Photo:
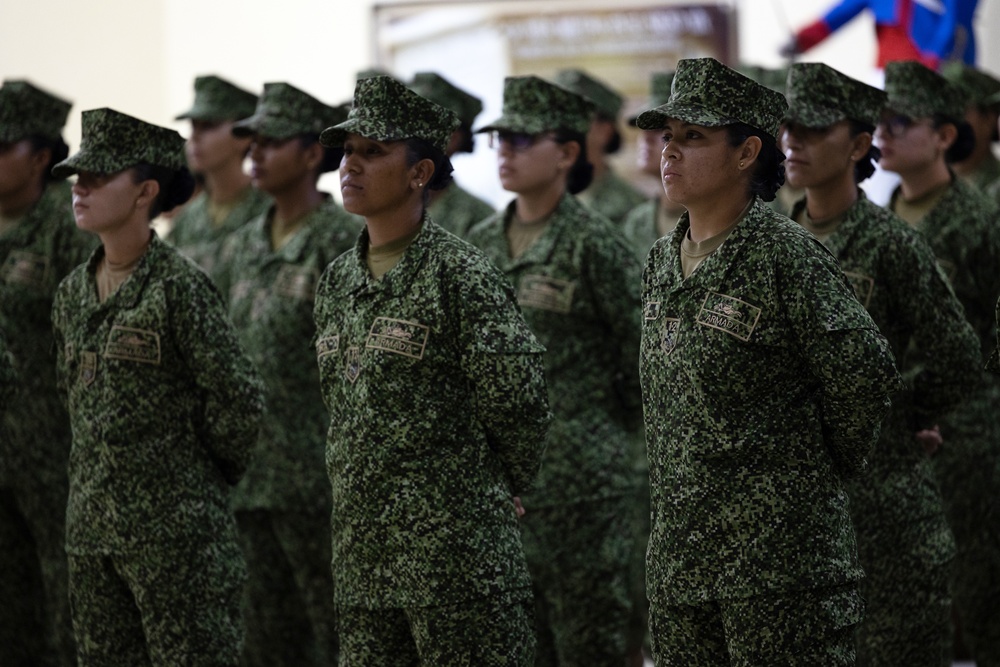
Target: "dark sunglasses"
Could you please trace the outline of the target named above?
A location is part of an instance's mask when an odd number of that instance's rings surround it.
[[[887,131],[890,136],[895,137],[900,137],[918,122],[917,120],[912,117],[902,114],[897,114],[892,116],[884,117],[878,122],[878,127],[883,128]]]
[[[532,134],[526,133],[503,131],[494,131],[489,133],[489,144],[491,148],[498,148],[501,146],[505,146],[517,152],[524,151],[530,148],[540,141],[548,138],[552,138],[551,134],[547,133]]]

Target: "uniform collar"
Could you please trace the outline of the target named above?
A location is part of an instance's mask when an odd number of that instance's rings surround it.
[[[843,220],[834,233],[829,236],[823,243],[830,253],[839,259],[843,256],[844,252],[849,248],[861,229],[869,222],[864,218],[863,211],[867,198],[864,191],[858,188],[856,201],[844,214]],[[794,221],[805,208],[807,200],[804,196],[794,204],[790,216]]]
[[[366,227],[362,230],[351,253],[350,265],[346,282],[348,290],[351,294],[382,293],[389,295],[402,295],[407,293],[417,273],[423,264],[430,248],[444,231],[433,223],[425,209],[421,223],[421,230],[398,263],[378,280],[374,279],[368,269],[366,259],[370,238]]]
[[[96,270],[105,253],[103,245],[98,246],[92,254],[86,265],[87,285],[87,302],[95,308],[95,312],[103,312],[109,309],[130,309],[135,307],[141,299],[148,280],[154,269],[159,263],[162,257],[167,251],[167,246],[159,239],[154,230],[150,229],[151,240],[148,249],[139,262],[134,271],[115,293],[101,304],[98,299],[96,276]]]
[[[556,249],[561,238],[567,229],[576,224],[586,213],[585,206],[571,194],[565,192],[550,217],[550,223],[535,242],[530,245],[521,256],[515,259],[510,257],[507,236],[507,221],[513,218],[516,201],[511,201],[506,207],[500,224],[490,226],[489,233],[494,237],[491,245],[505,249],[501,256],[493,258],[503,272],[511,271],[525,265],[542,265],[550,263],[551,258]]]
[[[276,251],[272,249],[271,244],[270,222],[274,209],[273,205],[254,222],[255,227],[253,235],[256,256],[264,258],[280,258],[287,263],[297,263],[302,260],[309,247],[313,229],[323,220],[337,212],[338,207],[330,195],[324,192],[322,202],[312,211],[307,214],[303,220],[300,228],[286,244]]]
[[[70,196],[65,192],[60,192],[59,184],[51,184],[44,189],[40,198],[24,215],[18,224],[8,231],[4,238],[4,242],[12,243],[16,246],[24,246],[30,244],[59,210],[60,206],[60,198]],[[65,215],[70,216],[70,201],[61,202],[66,208]]]

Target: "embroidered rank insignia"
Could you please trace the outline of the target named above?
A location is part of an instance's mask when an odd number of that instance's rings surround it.
[[[430,330],[428,326],[415,322],[383,317],[377,317],[373,323],[365,347],[371,349],[377,349],[417,359],[422,359],[428,340]]]
[[[664,318],[664,326],[661,341],[661,349],[665,355],[669,355],[676,347],[679,334],[680,318]]]
[[[571,312],[575,283],[542,275],[525,275],[520,282],[517,297],[519,305],[565,314]]]
[[[64,355],[66,363],[72,363],[75,359],[75,347],[73,343],[66,343],[64,347]]]
[[[845,271],[844,273],[853,287],[856,297],[867,310],[869,306],[874,289],[875,282],[874,278],[860,273]]]
[[[726,295],[710,292],[706,296],[697,319],[699,324],[725,332],[743,341],[749,341],[760,317],[761,309],[740,299]]]
[[[156,365],[160,365],[160,335],[153,331],[113,325],[110,332],[103,355],[105,358],[125,360]]]
[[[648,302],[644,305],[643,312],[644,321],[654,321],[659,317],[660,307],[660,302]]]
[[[96,378],[97,364],[97,353],[90,351],[85,351],[81,353],[81,364],[80,379],[85,386],[91,385]]]
[[[352,346],[345,351],[345,360],[344,373],[346,378],[351,384],[355,383],[359,376],[361,371],[361,364],[360,347]]]
[[[329,355],[336,353],[339,349],[339,335],[331,335],[317,340],[316,344],[317,358],[321,359]]]

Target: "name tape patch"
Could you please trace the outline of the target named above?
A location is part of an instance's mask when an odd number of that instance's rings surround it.
[[[520,282],[517,297],[519,305],[565,314],[570,312],[576,283],[541,275],[525,275]]]
[[[851,284],[855,292],[856,297],[867,310],[874,290],[875,282],[875,278],[861,273],[845,271],[845,275]]]
[[[367,339],[365,347],[371,349],[377,349],[417,359],[422,359],[428,340],[430,330],[428,326],[415,322],[385,317],[377,317],[372,326]]]
[[[336,353],[339,349],[339,335],[332,335],[317,340],[316,345],[317,357],[320,359],[331,354]]]
[[[159,365],[161,360],[160,335],[155,331],[113,325],[109,334],[103,356],[109,359],[116,359]]]
[[[712,292],[708,292],[696,320],[701,325],[720,330],[744,341],[748,341],[757,325],[761,313],[761,309],[738,298]]]
[[[5,260],[0,272],[5,282],[36,286],[44,285],[44,280],[48,272],[50,258],[25,251],[12,251]]]

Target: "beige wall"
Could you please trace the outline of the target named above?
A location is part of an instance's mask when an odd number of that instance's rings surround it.
[[[173,116],[190,105],[192,77],[204,73],[218,73],[255,90],[266,81],[287,80],[331,104],[350,98],[356,72],[372,64],[373,47],[371,21],[374,0],[53,0],[0,0],[0,78],[26,78],[74,101],[75,105],[66,136],[72,147],[79,141],[79,111],[107,105],[156,123],[171,124]],[[742,60],[773,66],[781,63],[776,50],[786,39],[786,24],[797,28],[819,14],[833,0],[733,0],[739,11],[739,36]],[[874,55],[870,20],[863,18],[810,54],[807,59],[822,60],[860,79],[869,76]],[[995,0],[981,0],[978,29],[982,65],[1000,74],[1000,46],[995,38],[1000,30],[1000,4]]]

